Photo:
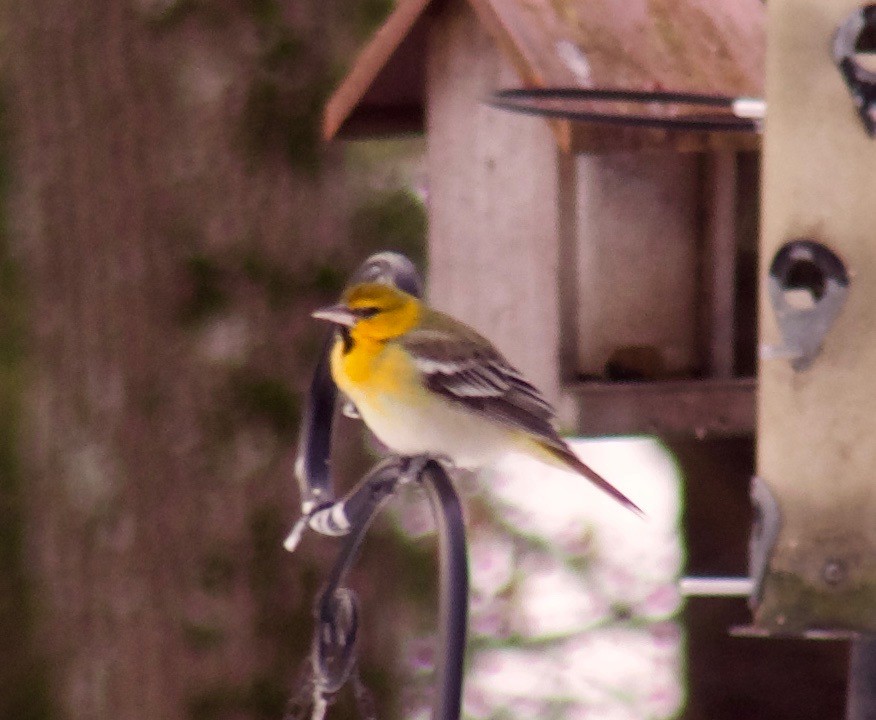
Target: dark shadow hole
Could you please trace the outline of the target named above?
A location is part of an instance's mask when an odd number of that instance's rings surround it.
[[[858,35],[855,42],[854,49],[855,53],[854,60],[861,68],[871,72],[876,72],[876,5],[871,5],[864,13],[865,24]]]
[[[876,5],[872,5],[869,12],[864,12],[865,23],[855,42],[854,50],[859,53],[872,53],[876,52]]]
[[[798,290],[805,290],[810,293],[814,302],[820,301],[825,294],[826,286],[826,280],[824,272],[813,261],[806,259],[796,259],[792,263],[784,280],[783,287],[785,291]]]

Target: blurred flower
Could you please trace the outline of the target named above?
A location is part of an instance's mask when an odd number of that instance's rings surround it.
[[[579,632],[608,615],[610,610],[606,603],[577,577],[564,568],[556,564],[552,567],[543,567],[526,573],[520,584],[518,592],[519,604],[517,616],[513,620],[513,625],[520,633],[531,637],[568,635]]]
[[[645,438],[575,441],[570,444],[582,458],[643,507],[648,517],[642,521],[575,476],[523,457],[508,458],[479,480],[481,511],[475,512],[469,528],[471,588],[471,645],[464,697],[465,714],[473,718],[536,718],[622,720],[660,719],[676,716],[683,704],[682,665],[683,636],[678,624],[671,620],[682,603],[676,585],[684,557],[678,526],[681,481],[677,466],[658,441]],[[428,653],[411,645],[409,663],[414,673],[422,673]],[[406,508],[402,522],[408,527],[415,515]],[[432,525],[428,520],[414,527]]]
[[[412,669],[415,674],[424,674],[433,673],[435,666],[435,646],[436,640],[434,636],[415,638],[407,641],[405,654],[406,660],[406,666]]]
[[[514,570],[514,548],[509,539],[485,532],[478,532],[473,535],[469,544],[471,583],[473,592],[489,597],[494,596],[511,582]]]

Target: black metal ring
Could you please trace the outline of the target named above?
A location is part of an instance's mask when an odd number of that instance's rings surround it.
[[[488,104],[493,107],[534,115],[610,125],[675,130],[757,132],[760,124],[756,119],[731,115],[686,115],[682,117],[657,117],[649,115],[577,111],[542,107],[534,103],[545,100],[577,100],[595,102],[668,103],[726,109],[732,109],[741,98],[699,93],[624,90],[619,89],[543,88],[528,89],[508,89],[495,92]]]

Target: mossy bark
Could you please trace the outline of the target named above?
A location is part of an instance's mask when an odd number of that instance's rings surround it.
[[[29,290],[27,381],[14,405],[25,409],[16,451],[22,459],[21,547],[13,547],[18,569],[29,569],[38,652],[45,659],[51,700],[64,718],[280,717],[310,637],[310,608],[318,580],[311,548],[293,559],[280,553],[280,542],[295,513],[291,465],[298,397],[306,382],[314,342],[305,311],[328,298],[310,279],[314,268],[329,264],[344,236],[336,158],[312,142],[314,119],[282,115],[296,97],[319,98],[324,92],[326,58],[308,44],[294,67],[276,59],[280,34],[320,32],[276,3],[176,3],[170,15],[166,3],[106,0],[12,0],[3,7],[14,177],[10,216],[12,250]],[[265,142],[247,142],[253,91],[267,76],[281,91]],[[244,256],[275,270],[270,277],[291,279],[285,295],[247,272]],[[31,701],[16,717],[42,714]]]

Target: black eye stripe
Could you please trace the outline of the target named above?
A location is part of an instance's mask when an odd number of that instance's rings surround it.
[[[343,344],[343,354],[346,355],[353,349],[354,343],[348,327],[340,327],[340,333],[342,338]]]
[[[365,319],[370,318],[376,315],[381,310],[377,307],[370,306],[372,307],[365,307],[354,310],[354,313],[361,318]]]

